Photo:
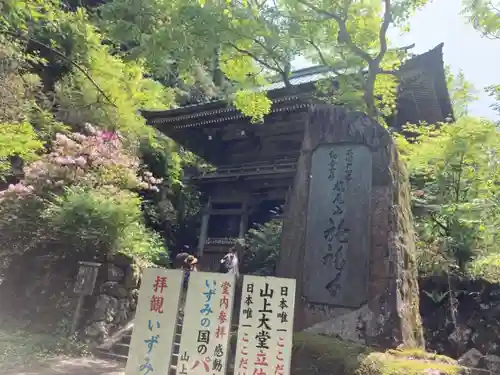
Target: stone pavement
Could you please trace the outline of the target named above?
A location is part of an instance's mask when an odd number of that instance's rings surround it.
[[[49,360],[41,365],[34,367],[11,370],[1,375],[124,375],[124,364],[112,361],[87,357],[83,357],[81,358],[58,358]]]

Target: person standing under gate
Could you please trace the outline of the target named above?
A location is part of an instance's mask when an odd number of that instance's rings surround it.
[[[236,246],[232,246],[229,251],[220,261],[220,272],[223,273],[234,274],[238,279],[239,275],[239,264]]]

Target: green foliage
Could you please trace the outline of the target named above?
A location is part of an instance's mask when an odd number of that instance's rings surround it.
[[[254,229],[250,229],[244,240],[245,252],[241,271],[245,274],[251,274],[265,276],[271,276],[275,274],[275,270],[279,256],[280,246],[280,240],[282,228],[282,220],[274,219]]]
[[[143,209],[148,225],[163,234],[169,248],[180,248],[186,244],[193,247],[197,245],[196,239],[199,231],[201,206],[200,199],[200,194],[195,187],[182,181],[182,173],[184,168],[201,170],[206,168],[206,163],[190,152],[182,150],[182,157],[179,153],[179,146],[165,136],[157,136],[151,141],[142,141],[140,148],[141,160],[153,174],[163,179],[163,184],[157,185],[160,193],[151,193],[143,192]]]
[[[85,254],[85,256],[102,254],[121,253],[139,259],[150,261],[162,250],[161,240],[157,234],[146,229],[142,221],[142,213],[140,209],[141,200],[136,194],[112,188],[106,188],[89,190],[78,187],[66,189],[65,194],[54,199],[43,212],[42,218],[53,231],[56,245],[58,249],[65,249],[70,248],[72,252]]]
[[[469,274],[470,274],[476,278],[480,278],[496,284],[500,283],[500,253],[494,253],[479,257],[473,262],[469,265],[468,270]]]
[[[401,63],[404,53],[396,50],[389,50],[386,32],[389,25],[405,28],[409,16],[418,8],[426,4],[427,0],[407,0],[391,1],[391,8],[385,9],[379,1],[360,2],[285,0],[270,2],[245,1],[237,4],[228,2],[190,0],[179,2],[165,1],[113,0],[100,7],[100,20],[108,35],[121,46],[127,59],[145,58],[148,68],[156,75],[178,87],[185,85],[201,85],[216,95],[226,94],[240,110],[254,121],[261,121],[263,115],[269,112],[269,101],[251,89],[262,85],[270,76],[279,76],[287,84],[293,58],[301,55],[328,66],[341,79],[356,81],[355,85],[345,86],[336,96],[336,100],[376,116],[392,112],[395,105],[395,89],[397,81],[394,71]],[[233,95],[228,95],[228,86],[216,78],[223,72],[227,82],[231,82]],[[200,68],[211,80],[211,84],[200,79]],[[380,14],[386,12],[385,21],[381,21]]]
[[[466,79],[464,73],[460,70],[455,76],[447,66],[446,78],[447,80],[447,84],[453,108],[454,116],[458,118],[468,115],[468,108],[471,103],[479,99],[476,88],[468,81]]]
[[[406,129],[415,136],[409,142],[404,139],[398,139],[399,147],[411,173],[411,180],[414,191],[414,212],[418,219],[417,226],[420,242],[420,258],[421,270],[428,266],[441,267],[458,266],[461,271],[465,271],[467,267],[476,257],[499,251],[499,238],[497,234],[499,226],[498,203],[500,173],[498,156],[500,152],[500,136],[494,124],[485,120],[463,117],[453,124],[441,124],[437,127],[423,125],[419,127],[411,126]]]
[[[137,112],[142,109],[165,109],[171,107],[173,103],[173,93],[159,83],[144,77],[145,71],[140,61],[125,62],[118,57],[111,55],[109,47],[102,44],[103,37],[89,21],[86,14],[81,10],[75,13],[61,13],[60,26],[72,30],[72,38],[69,42],[76,46],[84,46],[85,54],[75,53],[74,61],[84,67],[88,75],[77,69],[73,69],[70,74],[56,84],[56,93],[60,106],[59,111],[65,122],[80,124],[86,121],[98,124],[103,128],[119,130],[125,134],[136,136],[145,134],[149,128],[145,128],[144,118]],[[88,78],[89,74],[93,81]]]
[[[486,88],[487,93],[495,100],[495,102],[492,106],[492,107],[500,116],[500,85],[491,85]]]
[[[485,36],[494,39],[500,39],[500,2],[497,0],[463,0],[463,12],[473,26]]]
[[[1,177],[10,171],[11,165],[9,157],[14,156],[18,156],[25,162],[32,162],[38,158],[37,153],[41,151],[44,145],[39,139],[32,126],[28,123],[24,122],[19,124],[0,124],[0,177]]]
[[[109,253],[119,252],[148,261],[155,257],[162,247],[158,235],[147,230],[144,224],[141,209],[142,201],[134,190],[140,189],[158,190],[157,185],[162,182],[146,170],[141,170],[139,160],[125,148],[116,134],[106,133],[88,127],[90,134],[86,136],[80,133],[64,135],[58,133],[52,143],[52,151],[24,168],[24,179],[0,193],[2,217],[0,221],[2,250],[3,254],[27,252],[49,248],[52,254],[59,253],[59,257],[101,257]]]

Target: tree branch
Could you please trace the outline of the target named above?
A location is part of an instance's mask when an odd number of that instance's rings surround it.
[[[332,70],[336,75],[342,75],[342,73],[336,69],[331,66],[327,61],[324,55],[319,47],[311,40],[307,40],[307,44],[308,42],[316,51],[323,65],[326,66]]]
[[[435,224],[436,224],[443,230],[445,235],[448,235],[448,227],[444,225],[444,224],[439,221],[433,212],[429,211],[431,219],[433,220]]]
[[[290,67],[285,67],[285,71],[280,68],[279,66],[277,67],[270,64],[265,61],[249,51],[238,47],[232,43],[228,42],[229,43],[225,43],[230,46],[237,51],[250,57],[258,63],[267,68],[281,75],[283,79],[284,83],[287,88],[292,86],[289,80],[288,76]],[[277,61],[273,57],[273,61],[278,65],[279,65]]]
[[[0,30],[0,34],[8,35],[17,38],[21,39],[27,42],[31,42],[48,49],[64,60],[69,63],[83,74],[91,83],[97,90],[113,107],[117,108],[116,105],[107,95],[94,80],[87,71],[74,61],[62,53],[46,44],[30,37],[6,30]]]
[[[317,7],[311,4],[305,0],[298,0],[298,2],[319,14],[336,21],[339,27],[339,42],[344,43],[357,55],[369,64],[372,63],[373,59],[369,54],[354,43],[347,29],[346,23],[344,19],[340,16],[336,14]]]
[[[280,66],[278,62],[275,57],[271,57],[274,62],[277,66],[274,66],[265,61],[261,58],[258,57],[253,53],[245,49],[238,48],[234,43],[228,42],[225,43],[237,51],[250,57],[258,63],[267,68],[277,73],[281,76],[286,87],[289,88],[293,86],[290,82],[289,78],[289,74],[291,69],[290,63],[285,63],[284,71]],[[253,41],[260,45],[267,53],[268,49],[260,42],[254,39]]]
[[[373,61],[377,64],[380,64],[383,58],[386,53],[388,48],[386,35],[392,19],[391,10],[391,0],[384,0],[385,8],[383,20],[379,33],[379,38],[380,48],[379,52]]]

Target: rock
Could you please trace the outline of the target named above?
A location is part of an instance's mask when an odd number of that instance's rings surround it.
[[[104,321],[97,321],[99,322],[94,322],[89,325],[85,328],[84,332],[86,336],[93,339],[97,339],[101,340],[105,338],[108,334],[108,329]]]
[[[316,375],[353,375],[357,374],[370,375],[421,375],[453,375],[464,374],[461,368],[453,359],[432,353],[428,353],[421,349],[389,350],[385,352],[379,352],[369,347],[325,336],[315,335],[301,332],[294,334],[294,345],[291,366],[291,373],[295,375],[310,375],[312,366]]]
[[[119,299],[124,298],[127,296],[127,291],[124,286],[117,282],[109,281],[101,285],[100,289],[100,293],[102,294],[106,294],[108,295]]]
[[[108,261],[109,261],[120,267],[123,267],[124,269],[130,265],[134,264],[135,263],[134,259],[123,254],[113,254],[108,256]]]
[[[467,344],[471,337],[472,331],[469,327],[463,326],[457,326],[453,332],[449,335],[448,340],[452,342],[459,347],[465,347]]]
[[[500,357],[495,355],[485,355],[480,361],[479,365],[480,367],[488,370],[493,374],[500,374]]]
[[[459,358],[457,362],[462,366],[475,368],[479,366],[480,360],[482,359],[483,355],[481,352],[474,348],[468,351]]]
[[[131,311],[135,311],[136,310],[139,292],[139,290],[137,289],[133,289],[128,291],[129,306]]]
[[[122,324],[128,321],[129,317],[130,303],[128,299],[123,299],[118,301],[118,305],[117,314],[115,315],[113,323],[118,324]]]
[[[108,295],[100,295],[97,299],[91,319],[94,321],[104,321],[109,322],[113,321],[118,310],[118,300],[115,298]]]
[[[124,285],[127,290],[133,289],[137,289],[139,287],[141,275],[141,271],[138,265],[134,264],[127,267],[125,274]]]
[[[500,331],[497,322],[491,322],[485,321],[483,325],[475,330],[472,336],[471,340],[475,348],[479,350],[480,352],[488,354],[500,354],[498,351],[498,346],[497,342],[500,335]]]
[[[124,272],[118,267],[112,264],[108,264],[107,280],[110,281],[120,281],[122,280],[124,276]]]

